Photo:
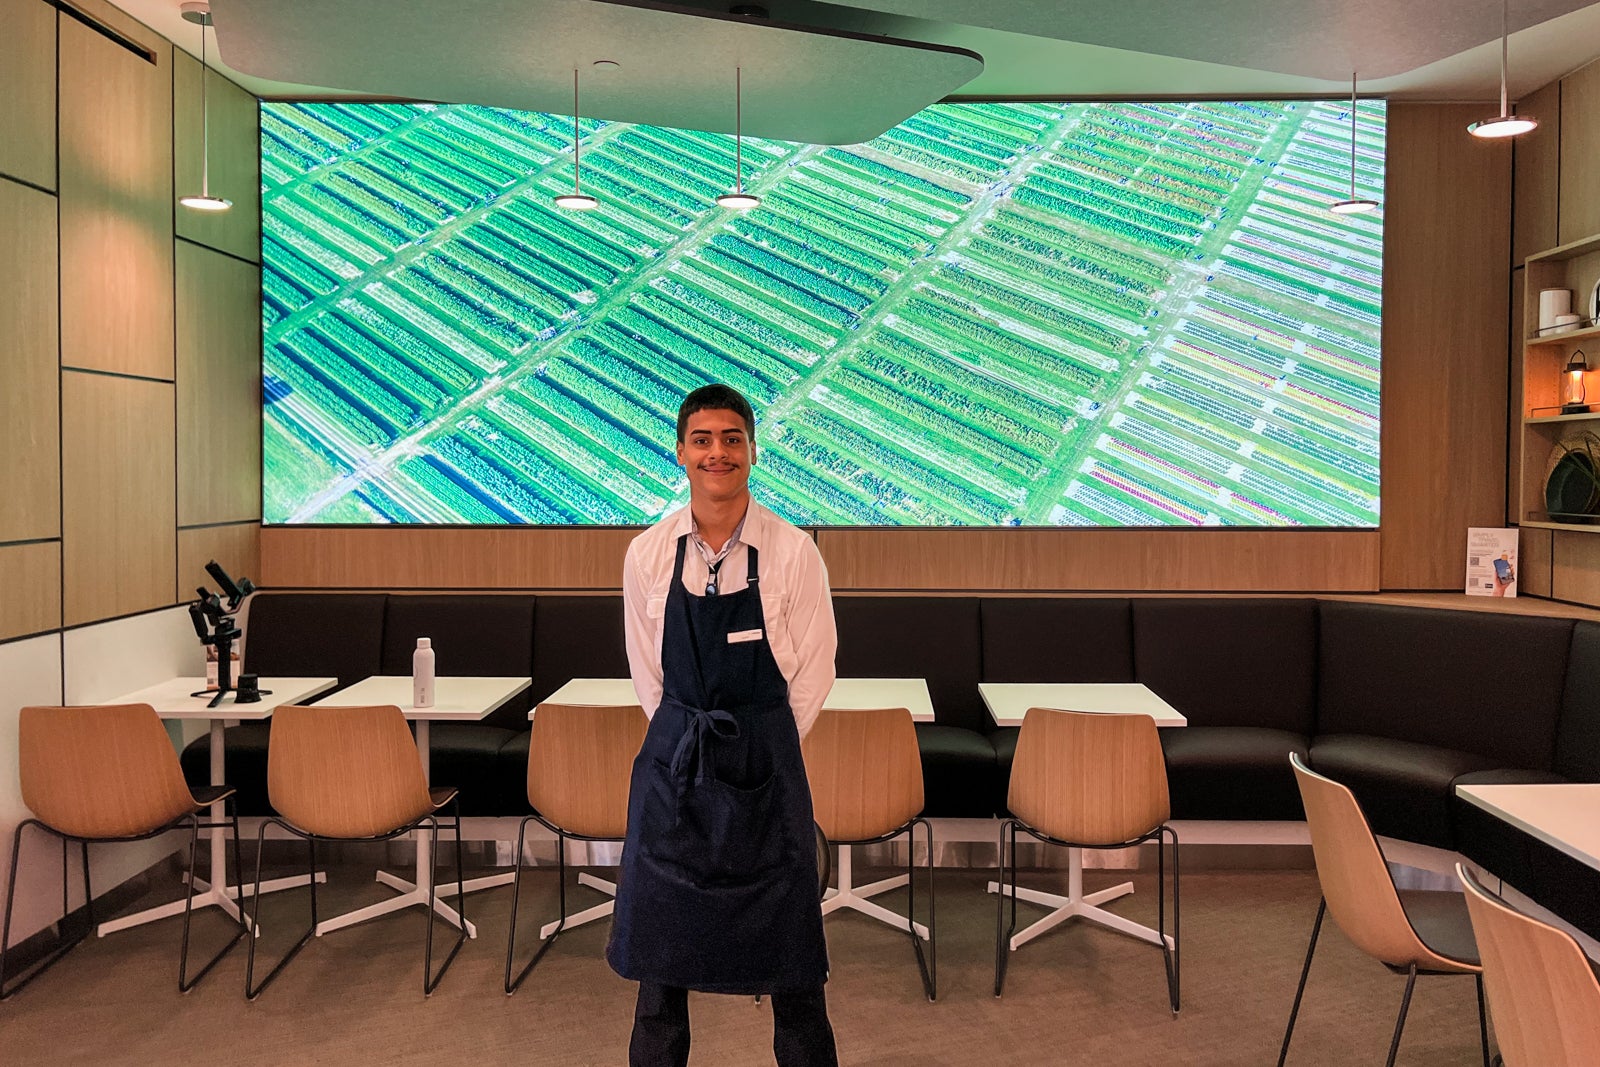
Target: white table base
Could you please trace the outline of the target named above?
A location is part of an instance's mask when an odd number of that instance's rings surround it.
[[[237,902],[240,887],[215,886],[202,879],[195,879],[194,885],[197,890],[192,905],[195,910],[211,906],[219,907],[234,921],[249,925],[249,916],[241,914]],[[103,937],[109,934],[184,913],[186,901],[181,899],[172,902],[99,924],[96,935]],[[225,801],[211,805],[209,812],[210,821],[218,825],[207,831],[212,878],[226,870],[226,814]],[[210,779],[213,784],[222,784],[224,780],[224,719],[210,719]],[[260,888],[262,894],[306,886],[311,882],[308,876],[292,876],[263,882]],[[252,895],[256,890],[253,882],[242,887],[246,896]],[[317,881],[326,882],[326,874],[318,872]],[[245,873],[241,870],[237,873],[242,882]]]
[[[450,879],[439,885],[430,886],[432,875],[432,855],[428,831],[420,829],[413,832],[416,842],[416,881],[410,881],[384,871],[377,872],[376,881],[398,891],[400,896],[317,923],[316,932],[318,936],[415,906],[428,907],[431,894],[434,911],[458,928],[464,926],[469,937],[476,938],[477,932],[474,924],[463,919],[459,912],[444,901],[454,887]],[[415,719],[415,739],[419,752],[425,783],[429,780],[429,719]],[[473,882],[487,882],[491,879],[477,879]],[[489,888],[482,884],[476,888]]]
[[[860,887],[852,886],[851,845],[842,844],[838,846],[839,858],[837,872],[838,889],[828,888],[820,909],[824,915],[843,908],[849,908],[898,929],[904,929],[909,921],[916,934],[924,940],[929,940],[930,935],[926,927],[873,902],[869,898],[906,885],[909,880],[908,875],[899,875]]]
[[[565,920],[557,920],[546,924],[541,928],[540,935],[541,940],[547,939],[557,932],[558,928],[564,933],[580,926],[610,916],[614,909],[614,898],[580,912],[566,916]],[[577,879],[579,884],[588,886],[601,892],[612,898],[616,895],[616,884],[581,871]]]
[[[1052,912],[1012,935],[1009,946],[1011,951],[1071,919],[1080,918],[1155,945],[1162,945],[1162,935],[1157,931],[1099,907],[1099,905],[1132,893],[1133,883],[1126,883],[1085,895],[1082,880],[1082,848],[1069,848],[1068,891],[1066,896],[1017,887],[1016,896],[1018,900],[1053,908]],[[1002,892],[999,882],[992,881],[987,884],[988,893]],[[1165,935],[1166,948],[1176,947],[1171,935]]]

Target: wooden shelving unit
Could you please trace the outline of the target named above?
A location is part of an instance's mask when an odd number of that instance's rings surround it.
[[[1587,314],[1588,298],[1600,276],[1600,233],[1587,238],[1528,256],[1524,264],[1524,322],[1517,324],[1523,338],[1521,367],[1522,405],[1519,450],[1520,491],[1518,496],[1520,525],[1530,528],[1600,534],[1600,524],[1548,522],[1544,496],[1545,483],[1559,444],[1589,431],[1600,435],[1600,322],[1559,334],[1537,335],[1539,292],[1547,288],[1566,288],[1573,291],[1575,312]],[[1589,413],[1558,415],[1560,374],[1576,349],[1583,349],[1592,368],[1586,383],[1589,402],[1598,409]]]

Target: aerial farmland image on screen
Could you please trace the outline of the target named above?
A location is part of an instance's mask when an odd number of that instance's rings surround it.
[[[601,201],[593,212],[560,211],[551,197],[573,187],[572,118],[467,106],[267,102],[261,108],[264,518],[268,523],[623,524],[651,522],[688,499],[672,449],[676,408],[689,389],[716,380],[743,390],[759,414],[754,491],[768,506],[800,525],[1374,526],[1378,523],[1382,214],[1332,215],[1326,205],[1351,195],[1350,101],[937,104],[867,144],[839,148],[744,139],[743,183],[762,203],[746,213],[713,204],[734,182],[732,136],[582,120],[582,189]],[[1383,196],[1385,105],[1375,99],[1358,107],[1353,175],[1357,197]]]

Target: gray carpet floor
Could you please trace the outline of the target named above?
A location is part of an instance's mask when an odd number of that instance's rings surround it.
[[[469,896],[467,913],[480,927],[432,998],[421,995],[422,911],[418,909],[315,939],[258,1001],[243,1000],[244,943],[191,994],[175,992],[180,920],[174,918],[86,943],[0,1010],[0,1064],[69,1063],[606,1065],[625,1064],[634,990],[603,963],[606,921],[564,935],[513,998],[501,991],[510,888]],[[1013,953],[1004,998],[992,996],[995,898],[984,893],[985,871],[940,870],[938,885],[938,1002],[924,998],[907,936],[851,912],[830,917],[827,926],[833,972],[827,993],[843,1064],[889,1067],[1002,1067],[1039,1064],[1147,1065],[1273,1065],[1319,897],[1311,871],[1198,871],[1183,879],[1182,1012],[1169,1013],[1159,950],[1106,930],[1071,922]],[[1289,1064],[1382,1064],[1405,981],[1360,954],[1328,923],[1313,969]],[[1469,977],[1420,978],[1398,1063],[1408,1067],[1478,1064],[1475,985]],[[747,998],[692,996],[693,1064],[771,1064],[771,1013]],[[286,948],[306,916],[303,890],[266,897],[260,952],[268,963]],[[335,868],[324,915],[382,899],[389,891],[371,881],[372,863]],[[554,872],[544,868],[525,874],[521,925],[531,950],[539,924],[555,916]],[[1154,875],[1135,873],[1137,893],[1111,906],[1139,922],[1155,922]],[[218,912],[196,915],[196,953],[205,953],[226,930]],[[1025,874],[1023,884],[1060,890],[1060,872]],[[1124,880],[1119,872],[1089,871],[1088,889]],[[582,908],[595,896],[582,888],[571,897]],[[880,899],[903,907],[903,893]],[[1024,903],[1022,916],[1043,914]]]

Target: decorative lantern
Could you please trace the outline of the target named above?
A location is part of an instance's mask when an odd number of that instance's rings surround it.
[[[1589,369],[1584,352],[1580,349],[1574,351],[1563,370],[1560,389],[1561,414],[1578,414],[1591,412],[1591,408],[1586,402],[1585,374]]]

